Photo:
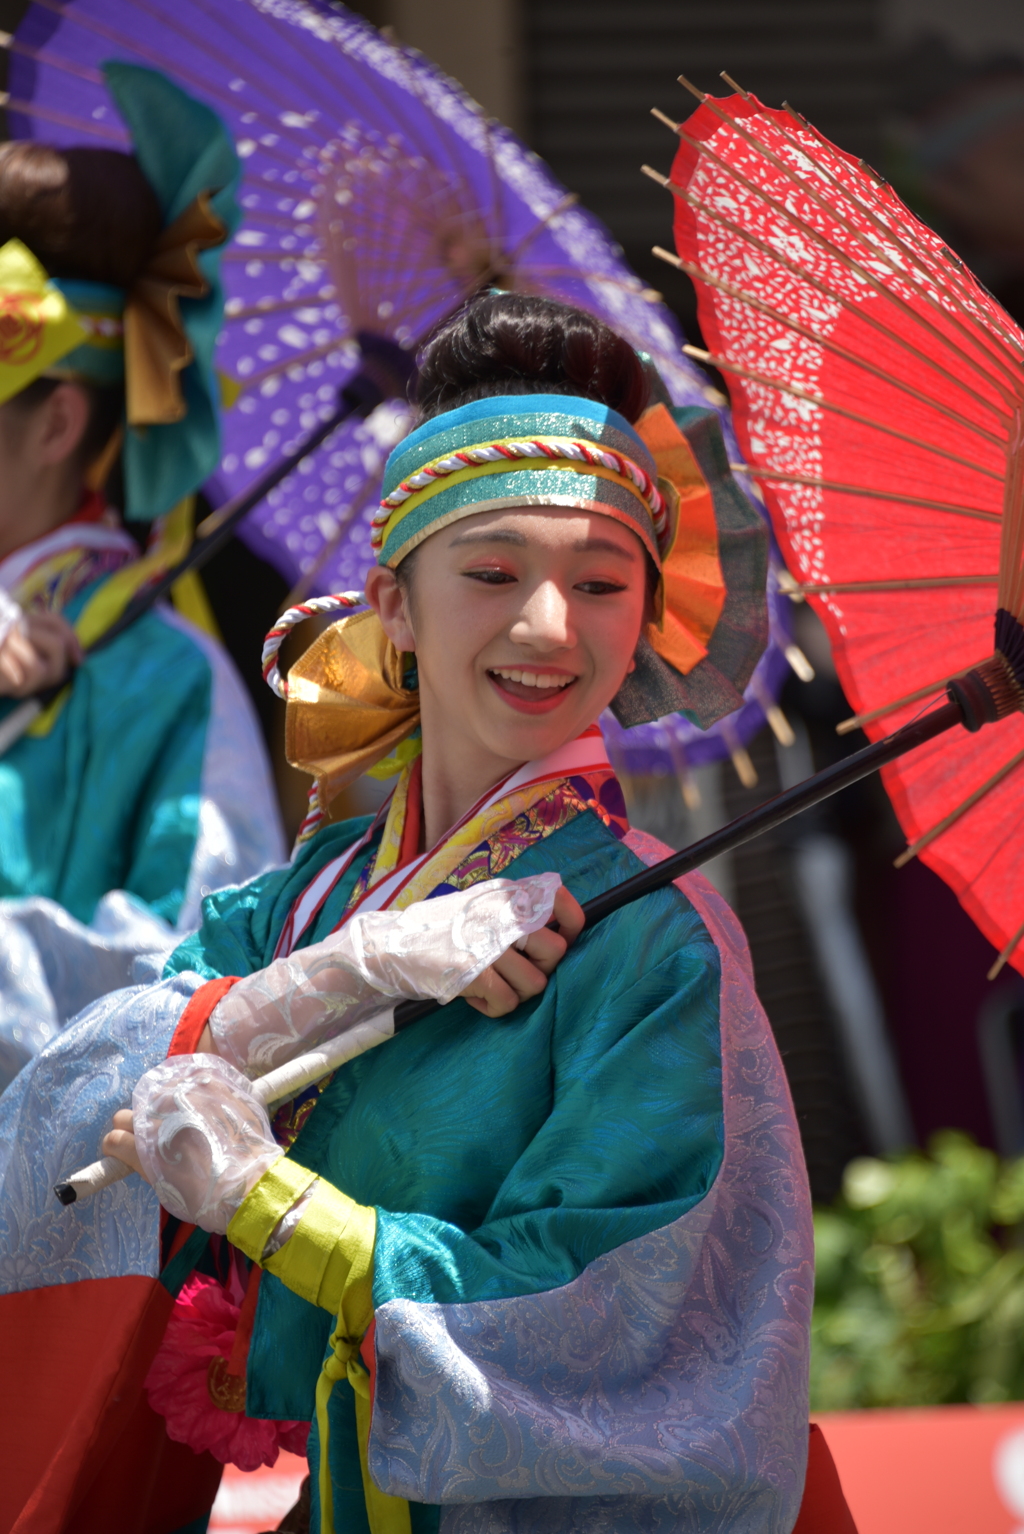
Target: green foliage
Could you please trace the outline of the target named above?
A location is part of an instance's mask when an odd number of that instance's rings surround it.
[[[946,1132],[933,1138],[928,1155],[917,1153],[890,1160],[859,1159],[846,1168],[843,1194],[832,1207],[816,1212],[816,1300],[813,1324],[811,1400],[813,1410],[1024,1400],[1024,1159],[1004,1163],[960,1133]]]

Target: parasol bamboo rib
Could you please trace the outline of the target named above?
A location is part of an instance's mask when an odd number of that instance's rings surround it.
[[[846,297],[758,237],[694,197],[683,189],[650,167],[644,165],[641,170],[698,213],[735,235],[741,242],[763,254],[768,260],[793,274],[796,278],[841,307],[846,307]],[[859,322],[873,329],[911,355],[918,357],[939,371],[945,373],[939,365],[863,309],[859,309],[856,316]],[[1005,446],[1005,439],[982,432],[993,444],[1002,450]],[[941,404],[922,395],[922,399],[933,408],[949,414]],[[972,433],[978,434],[979,430],[975,423],[969,423]],[[952,418],[964,425],[963,418],[953,413]],[[890,377],[889,382],[900,386],[898,382]]]
[[[579,203],[579,195],[575,193],[567,193],[547,214],[539,218],[533,227],[523,236],[507,257],[509,265],[514,265],[528,245],[534,241],[540,233],[571,207]]]
[[[858,426],[866,426],[896,440],[952,463],[960,463],[961,468],[971,469],[976,474],[983,474],[988,479],[998,480],[999,484],[1003,483],[1003,474],[996,474],[995,469],[987,469],[970,459],[964,459],[957,453],[949,453],[946,448],[938,448],[934,442],[926,442],[920,437],[913,437],[906,431],[899,431],[893,426],[887,426],[880,420],[874,420],[842,405],[837,405],[822,394],[815,394],[797,384],[783,384],[782,380],[771,377],[767,374],[745,369],[735,362],[730,362],[700,348],[686,345],[683,349],[688,357],[694,357],[701,362],[708,362],[724,373],[735,373],[756,384],[762,384],[807,403],[829,411],[836,416],[843,416],[847,420],[855,420]],[[685,272],[696,273],[704,282],[709,281],[699,267],[692,267],[682,260],[679,264]],[[864,370],[875,374],[879,377],[886,377],[882,371],[869,367]],[[815,333],[805,331],[813,340]],[[836,347],[831,349],[842,353],[842,348]],[[716,282],[711,282],[711,287],[720,287]],[[803,329],[793,325],[794,331]],[[885,382],[896,382],[893,378]],[[783,324],[790,324],[783,319]],[[659,251],[655,244],[655,252]]]
[[[988,981],[994,981],[1009,960],[1024,935],[1024,922],[1022,922],[987,973]]]
[[[904,385],[883,368],[879,368],[826,336],[821,336],[808,325],[803,325],[788,314],[783,314],[766,304],[721,278],[713,278],[710,273],[688,261],[684,261],[659,245],[652,245],[651,253],[692,278],[697,278],[726,295],[768,316],[791,330],[849,362],[889,384],[903,390]],[[912,437],[904,431],[898,431],[882,422],[846,409],[845,405],[837,405],[819,394],[814,394],[797,384],[781,384],[775,380],[771,380],[773,387],[799,399],[806,399],[812,405],[817,405],[849,420],[854,420],[864,426],[871,426],[872,430],[879,431],[917,448],[953,463],[957,463],[1003,484],[1003,474],[996,474],[995,469],[987,469],[970,459],[964,459],[957,453],[951,453],[932,442],[926,442],[920,437]],[[691,356],[702,356],[710,360],[711,353],[702,353],[694,347],[683,347],[684,352]],[[915,394],[915,390],[904,390],[904,393]],[[760,381],[767,377],[757,373]]]
[[[305,366],[309,363],[334,354],[341,354],[356,344],[352,335],[340,334],[329,342],[319,347],[302,352],[297,352],[285,358],[281,362],[244,378],[233,379],[242,392],[247,392],[272,377],[285,373],[293,367]]]
[[[785,594],[798,595],[821,595],[837,592],[851,593],[879,591],[899,591],[997,584],[999,577],[995,572],[989,575],[940,576],[900,579],[884,579],[854,580],[843,582],[797,583]]]
[[[859,209],[888,237],[905,249],[924,280],[935,287],[937,280],[896,231],[874,215],[855,189],[846,187],[829,168],[818,161],[818,166],[847,197],[856,201]],[[1024,351],[1024,338],[1019,332],[999,325],[994,336],[987,330],[985,322],[996,324],[995,317],[986,313],[984,319],[978,320],[980,334],[986,338],[986,348],[1008,377],[1014,377],[999,352],[990,350],[992,341],[1000,338]],[[964,263],[950,251],[961,300],[974,307],[977,303],[977,292],[964,279]],[[783,109],[806,131],[812,134],[820,145],[833,148],[819,131],[784,101]],[[876,173],[863,160],[858,163],[862,169],[874,177]],[[788,137],[789,142],[806,155],[807,150]],[[882,178],[876,178],[884,186],[889,186]]]
[[[347,514],[338,517],[336,531],[326,542],[308,569],[295,584],[279,607],[278,617],[282,616],[288,609],[305,601],[322,569],[332,555],[364,503],[376,475],[366,476],[358,491],[350,495]]]
[[[945,309],[934,297],[938,282],[918,249],[908,243],[895,225],[888,224],[870,209],[855,186],[848,185],[823,161],[815,160],[815,167],[878,231],[881,238],[902,249],[920,280],[913,284],[933,307],[945,316],[950,317]],[[995,338],[1013,342],[1020,350],[1024,350],[1024,337],[1000,327],[994,336],[986,327],[993,322],[992,314],[974,314],[979,337],[984,338],[987,351]],[[954,275],[959,298],[972,314],[976,310],[978,294],[965,279],[963,263],[954,258]],[[782,108],[798,127],[813,135],[819,145],[834,149],[819,131],[785,101]],[[783,124],[775,122],[775,126],[787,144],[804,157],[808,157],[807,147],[789,133]],[[858,166],[863,172],[871,176],[877,186],[889,190],[889,184],[861,159]],[[1005,358],[997,351],[991,351],[992,358],[1012,380],[1013,374],[1006,367]],[[896,266],[889,260],[890,271],[906,279],[908,275],[902,267]]]
[[[871,280],[865,268],[787,207],[740,173],[724,159],[678,128],[677,136],[760,198],[766,205],[787,216],[796,230],[809,236],[835,260],[870,284],[879,295],[885,295],[946,349],[951,340],[884,284]],[[848,312],[894,339],[902,348],[926,363],[952,383],[968,392],[962,380],[942,366],[937,360],[913,345],[904,337],[869,318],[863,309],[854,306],[848,296],[836,294],[836,298]],[[1013,387],[1017,381],[1009,370],[1004,367],[1008,383],[995,376],[976,356],[971,361],[1009,406],[1014,398]],[[977,345],[977,339],[954,315],[939,309],[945,318]],[[1005,420],[1005,415],[988,400],[984,405]],[[690,203],[707,213],[707,204]]]
[[[743,175],[719,155],[681,129],[678,137],[730,175],[740,184],[756,196],[769,207],[786,216],[796,232],[804,234],[836,261],[872,288],[877,296],[883,296],[903,311],[927,334],[945,348],[949,344],[949,339],[929,321],[883,282],[878,282],[863,264],[829,241],[828,235],[824,235],[803,219],[798,218],[794,212],[749,178]],[[1007,405],[1013,404],[1012,384],[1008,385],[993,375],[977,357],[972,357],[972,363],[1003,398]],[[990,400],[977,400],[1003,423],[1007,423],[1007,414]],[[959,324],[952,315],[941,312],[946,318],[976,344],[976,340],[963,324]],[[839,299],[845,309],[860,316],[860,308],[855,308],[845,295]],[[707,212],[707,201],[697,205],[702,212]],[[904,344],[904,350],[915,351],[911,346]],[[958,380],[960,387],[964,388],[963,380]],[[951,380],[953,374],[946,374]]]
[[[240,248],[236,245],[227,248],[222,255],[222,261],[236,263],[246,263],[254,261],[260,261],[288,263],[308,262],[321,267],[326,266],[326,261],[317,244],[315,243],[304,249],[287,250],[255,246]]]
[[[824,479],[816,476],[806,476],[777,471],[756,469],[740,464],[732,464],[731,468],[734,472],[743,471],[755,479],[770,482],[776,481],[832,490],[837,493],[889,501],[1000,524],[1003,520],[999,514],[907,495],[878,488],[854,486]],[[711,358],[717,367],[719,359]]]
[[[269,317],[282,312],[293,312],[297,309],[304,308],[314,309],[338,301],[335,290],[332,285],[327,291],[321,290],[320,296],[302,295],[292,299],[231,308],[231,299],[225,307],[225,325],[254,318]]]
[[[11,33],[1,33],[0,38],[0,48],[74,77],[85,80],[92,84],[101,85],[105,83],[101,73],[89,66],[79,64],[62,56],[51,54],[48,50],[35,48],[18,41]]]
[[[797,215],[792,209],[746,177],[727,161],[706,146],[705,142],[694,139],[681,127],[676,130],[679,138],[693,148],[699,155],[717,165],[768,207],[787,218],[796,231],[809,237],[830,256],[855,274],[879,295],[885,297],[904,312],[906,316],[946,348],[951,339],[890,288],[873,277],[863,264],[847,254],[811,224]],[[1003,364],[1008,382],[1001,381],[975,356],[972,361],[1009,405],[1014,398],[1013,389],[1017,379]],[[980,343],[978,336],[954,315],[942,309],[925,293],[924,300],[986,355],[989,349]],[[919,353],[902,337],[901,344],[909,351],[913,351],[963,389],[963,382],[945,370],[925,353]],[[760,142],[741,132],[739,136],[761,147],[770,163],[776,164],[786,173],[788,168],[773,158]],[[863,243],[868,243],[861,232],[854,229],[851,234]],[[833,210],[835,221],[843,225],[844,220]],[[843,297],[844,307],[851,308],[849,298]],[[896,268],[896,274],[905,279],[907,274]],[[989,409],[997,409],[986,401]],[[885,261],[892,271],[891,262]]]
[[[338,106],[335,83],[323,64],[321,54],[304,46],[306,40],[300,32],[290,37],[291,50],[305,62],[306,67],[297,73],[264,48],[262,38],[238,27],[225,7],[200,4],[196,7],[203,10],[209,19],[236,40],[240,47],[252,49],[275,78],[283,78],[295,93],[290,101],[278,97],[285,110],[292,109],[294,100],[308,100],[318,81],[324,89],[316,97],[326,114],[337,113]],[[404,111],[404,105],[394,92],[387,92],[375,77],[369,74],[364,83],[382,106],[405,118],[405,138],[420,145],[425,156],[428,150],[423,143],[424,126],[429,128],[445,156],[452,142],[458,143],[457,135],[444,120],[430,111],[423,121],[412,121]],[[405,90],[425,107],[428,103],[403,49],[395,49],[405,69]],[[339,46],[333,30],[328,38],[333,48]]]
[[[155,69],[161,69],[165,61],[161,55],[143,44],[94,19],[80,15],[76,10],[49,0],[33,0],[41,7],[77,24],[81,27],[142,60]],[[238,105],[214,83],[205,77],[179,65],[175,72],[180,80],[219,104],[229,113]],[[262,119],[262,125],[279,138],[290,139],[291,130],[283,118],[273,119],[257,112],[254,116]],[[270,156],[290,168],[294,159],[275,146],[264,142],[260,145]],[[161,14],[157,19],[187,40],[192,40],[177,27],[170,16]],[[232,62],[207,46],[204,50],[226,67]],[[152,11],[135,0],[129,1],[151,16]],[[281,99],[282,108],[286,111],[294,109]]]
[[[942,691],[953,681],[979,666],[984,661],[979,661],[950,676],[949,675],[892,701],[843,720],[836,727],[836,734],[844,735],[915,702],[919,702]]]
[[[597,283],[620,288],[649,303],[659,304],[664,302],[664,294],[639,282],[635,282],[623,277],[616,277],[599,272],[567,267],[547,267],[530,265],[530,277],[581,279],[589,283]]]
[[[246,211],[245,225],[247,229],[260,228],[268,228],[275,231],[282,230],[289,232],[297,238],[310,238],[309,233],[304,234],[300,232],[302,225],[292,217],[266,210],[254,210],[250,209]]]
[[[894,867],[901,868],[922,850],[946,831],[961,817],[1002,781],[1014,769],[1024,761],[1024,749],[1004,764],[984,783],[975,790],[933,827],[917,839],[894,860]]]
[[[37,49],[21,43],[9,34],[1,34],[0,39],[0,48],[27,58],[54,70],[99,85],[106,83],[101,72],[54,54],[45,49]],[[191,76],[191,83],[213,96],[227,109],[235,106],[224,93],[195,76]],[[164,62],[149,50],[144,52],[135,44],[123,39],[118,45],[158,63]],[[260,118],[264,127],[280,135],[283,124],[256,111],[253,118]],[[58,11],[64,18],[67,14],[62,7],[50,6],[46,8]],[[184,77],[189,71],[179,71]]]
[[[58,15],[65,21],[71,20],[84,29],[120,48],[148,61],[154,68],[161,69],[166,61],[156,50],[149,48],[137,38],[133,38],[94,18],[81,15],[73,5],[61,4],[56,0],[34,0],[40,7]],[[233,109],[237,105],[218,85],[202,75],[179,64],[176,68],[176,76],[209,98],[219,101],[226,109]],[[140,0],[130,0],[136,9],[153,18],[186,41],[194,43],[194,39],[179,26],[172,15],[162,12],[157,14]],[[290,123],[270,118],[257,111],[253,116],[280,138],[289,138],[295,130]],[[203,50],[193,50],[193,57],[201,60],[206,53],[227,69],[233,62],[205,39]],[[283,111],[294,115],[294,105],[279,97]],[[273,151],[273,146],[263,145],[267,149]]]
[[[76,132],[96,137],[123,150],[131,150],[131,140],[126,133],[75,117],[69,114],[42,107],[15,97],[4,91],[0,91],[0,106],[35,120],[52,123],[58,126],[71,129]]]
[[[1004,497],[1003,526],[1000,551],[998,606],[1016,616],[1020,614],[1022,597],[1022,571],[1024,567],[1024,407],[1019,406],[1015,414],[1010,442],[1007,453],[1007,468]]]
[[[693,140],[680,129],[679,136],[702,154],[722,165],[739,183],[747,187],[769,206],[773,206],[813,239],[851,267],[867,283],[906,312],[907,316],[929,331],[946,347],[950,340],[895,292],[881,283],[860,263],[840,253],[828,239],[764,189],[757,186],[699,141]],[[884,263],[894,276],[907,280],[907,273],[901,267],[896,267],[883,249],[873,246],[865,234],[822,198],[805,182],[801,182],[804,192],[827,216],[846,229],[853,238],[869,246],[878,260]],[[700,96],[707,107],[771,164],[789,177],[793,169],[785,165],[763,141],[722,110],[714,97]],[[937,304],[933,296],[914,283],[925,302],[984,352],[990,351],[984,331],[977,332]],[[1011,403],[1013,387],[1018,381],[999,358],[992,358],[999,361],[1009,380],[1009,391],[989,374],[990,381]],[[696,89],[680,76],[680,82],[697,95]]]

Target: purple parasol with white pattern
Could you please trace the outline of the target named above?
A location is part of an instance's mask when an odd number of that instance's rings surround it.
[[[739,456],[729,421],[706,379],[680,351],[681,337],[672,315],[627,267],[605,229],[569,197],[540,160],[421,55],[384,39],[368,22],[317,0],[33,0],[10,43],[7,110],[12,135],[58,143],[128,147],[128,137],[104,85],[99,66],[112,57],[161,69],[220,114],[234,137],[244,172],[239,194],[245,218],[223,260],[228,305],[217,361],[233,404],[224,414],[222,462],[206,489],[215,506],[231,498],[335,409],[337,390],[358,368],[357,330],[382,331],[411,349],[468,296],[489,284],[551,296],[589,309],[651,356],[675,403],[719,408],[730,456]],[[372,558],[368,537],[384,459],[412,423],[408,405],[389,401],[366,420],[347,421],[246,519],[239,535],[294,583],[293,598],[360,586]],[[717,726],[705,735],[681,719],[666,722],[674,748],[659,725],[617,732],[624,767],[675,770],[681,751],[696,761],[722,756],[728,748]],[[732,717],[727,734],[740,741],[760,725],[779,685],[780,651],[773,643],[755,675],[748,706]]]

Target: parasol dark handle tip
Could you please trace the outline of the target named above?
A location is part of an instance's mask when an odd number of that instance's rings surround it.
[[[989,659],[948,684],[947,691],[950,698],[961,710],[963,727],[972,733],[977,733],[985,724],[992,723],[1021,709],[1021,691],[1005,658],[998,653]]]
[[[54,1185],[53,1191],[59,1203],[64,1206],[69,1206],[77,1201],[77,1191],[73,1184],[66,1182],[61,1182]]]

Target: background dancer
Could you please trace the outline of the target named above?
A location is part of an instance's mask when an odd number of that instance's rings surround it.
[[[194,925],[207,891],[249,877],[283,856],[276,804],[252,707],[218,640],[166,606],[153,609],[108,647],[84,658],[81,650],[117,618],[139,586],[185,550],[192,533],[192,494],[216,466],[219,451],[213,349],[222,314],[219,250],[237,222],[235,152],[217,116],[152,71],[112,64],[107,78],[132,136],[135,154],[12,142],[0,148],[0,726],[22,697],[67,678],[72,683],[0,759],[0,896],[37,898],[0,903],[0,1088],[60,1023],[105,990],[128,982],[134,955]],[[196,583],[178,595],[182,606],[203,623],[202,591]]]

